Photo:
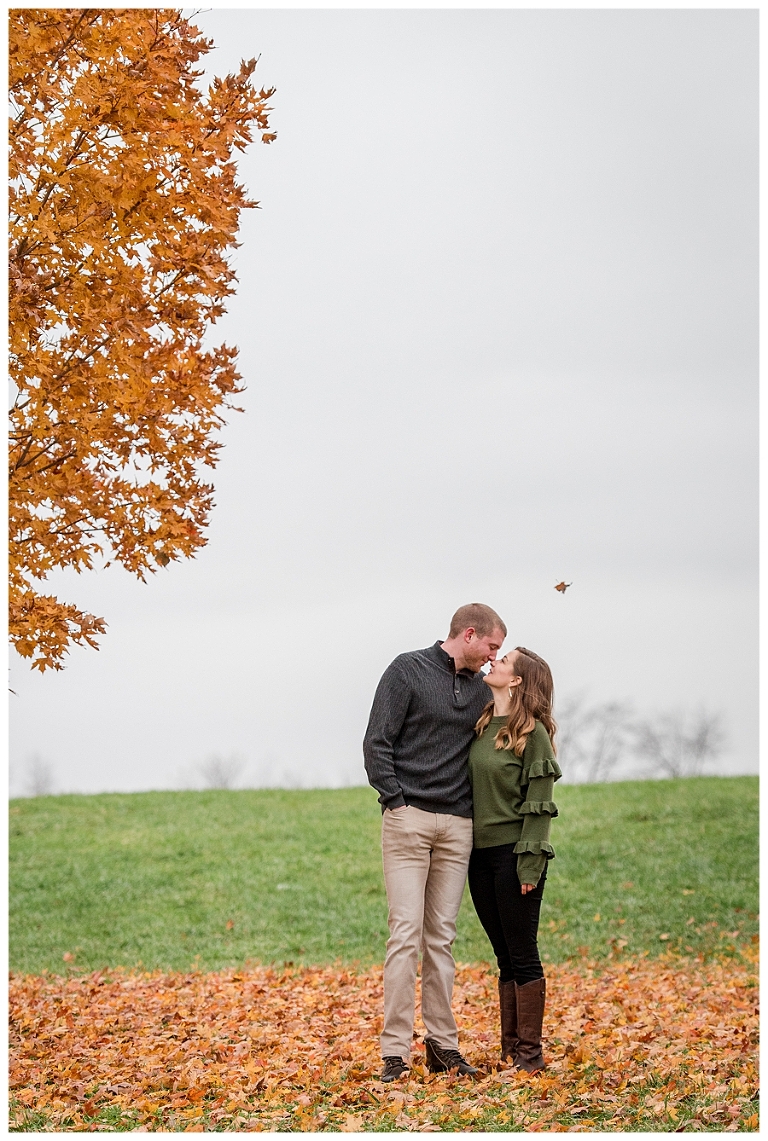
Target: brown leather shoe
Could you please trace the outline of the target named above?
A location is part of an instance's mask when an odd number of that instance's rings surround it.
[[[457,1071],[459,1075],[473,1076],[478,1072],[476,1068],[470,1065],[462,1056],[458,1050],[441,1047],[434,1039],[428,1037],[425,1041],[427,1066],[431,1073],[451,1071]]]
[[[501,1059],[514,1061],[518,1050],[519,1043],[517,1029],[517,1004],[516,985],[514,981],[503,982],[499,980],[498,984],[501,1030]]]
[[[532,1073],[545,1069],[546,1065],[542,1053],[541,1040],[545,1002],[546,986],[545,979],[541,978],[522,985],[517,985],[517,1017],[518,1047],[515,1061],[519,1069]]]

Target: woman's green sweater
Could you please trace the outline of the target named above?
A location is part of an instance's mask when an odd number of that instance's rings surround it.
[[[544,724],[537,720],[533,731],[529,734],[522,756],[518,757],[509,749],[496,749],[494,737],[507,720],[503,715],[492,718],[484,733],[472,743],[469,756],[469,773],[473,794],[474,845],[479,849],[513,843],[518,857],[518,877],[521,883],[537,884],[548,859],[555,857],[554,849],[549,842],[550,819],[559,813],[552,798],[555,782],[562,775]]]

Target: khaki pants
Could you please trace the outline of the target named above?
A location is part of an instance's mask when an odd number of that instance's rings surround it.
[[[415,1014],[415,986],[420,946],[422,951],[422,1017],[428,1035],[445,1048],[458,1049],[457,1029],[451,1006],[455,967],[451,949],[456,933],[456,921],[462,897],[473,840],[472,819],[463,817],[431,813],[412,807],[384,811],[382,821],[383,866],[389,909],[389,932],[384,969],[384,1028],[380,1039],[382,1056],[410,1057]]]

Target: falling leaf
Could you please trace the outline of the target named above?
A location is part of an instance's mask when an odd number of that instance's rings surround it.
[[[555,589],[560,592],[564,594],[567,588],[574,584],[570,583],[566,583],[562,580],[560,583],[556,584]]]
[[[226,928],[227,930],[231,930],[235,927],[234,921],[230,919],[226,923]]]
[[[73,953],[69,952],[65,952],[62,957],[63,961],[68,962],[73,961],[75,957]]]

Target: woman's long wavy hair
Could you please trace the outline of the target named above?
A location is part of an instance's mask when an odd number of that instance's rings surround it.
[[[519,646],[515,648],[517,655],[515,666],[516,674],[522,678],[520,685],[511,687],[512,707],[506,724],[500,728],[495,737],[495,748],[511,750],[518,756],[522,756],[528,736],[534,729],[536,720],[542,721],[556,752],[554,738],[557,727],[552,715],[553,692],[554,688],[552,676],[549,666],[541,657],[524,647]],[[493,700],[485,708],[475,726],[476,735],[482,736],[493,715]]]

